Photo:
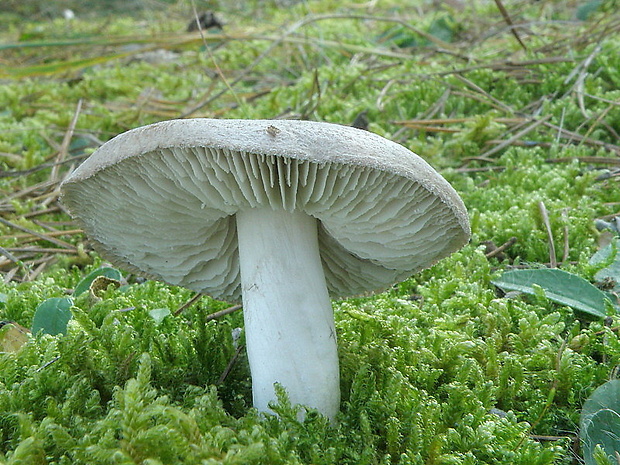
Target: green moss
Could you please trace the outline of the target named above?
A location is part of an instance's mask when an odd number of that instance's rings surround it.
[[[523,53],[492,2],[431,12],[419,3],[384,2],[371,11],[358,4],[340,4],[337,19],[305,16],[334,13],[332,1],[316,1],[275,8],[275,2],[247,2],[232,8],[224,30],[234,38],[208,42],[209,54],[200,40],[172,46],[158,36],[184,30],[187,11],[175,4],[165,12],[150,12],[147,23],[126,17],[76,22],[68,29],[56,21],[15,23],[2,34],[7,43],[20,39],[32,47],[6,49],[6,64],[27,73],[28,63],[49,63],[55,72],[12,80],[4,76],[0,88],[1,170],[27,170],[54,158],[81,99],[82,106],[68,159],[76,162],[104,140],[130,128],[187,114],[203,117],[250,118],[293,117],[350,124],[361,111],[367,111],[369,129],[411,148],[437,167],[462,195],[472,217],[472,244],[440,263],[380,295],[334,303],[341,369],[342,407],[336,426],[312,411],[302,423],[282,390],[274,409],[279,416],[263,416],[252,410],[248,364],[242,349],[239,353],[231,331],[244,325],[240,312],[206,323],[207,315],[228,305],[205,298],[179,315],[172,314],[192,296],[189,291],[150,281],[108,288],[97,302],[85,294],[76,298],[66,336],[36,336],[17,353],[0,354],[0,463],[477,464],[567,464],[582,402],[620,362],[620,342],[614,329],[599,321],[586,321],[539,295],[531,298],[501,296],[490,282],[506,266],[549,262],[549,238],[539,205],[544,202],[558,258],[572,271],[590,278],[593,273],[587,262],[599,240],[593,219],[616,214],[620,198],[612,168],[617,142],[620,113],[617,106],[620,64],[615,37],[589,35],[604,18],[570,24],[570,33],[552,21],[573,21],[578,3],[523,4],[514,18],[530,22],[535,34],[523,36],[530,51]],[[36,307],[47,298],[67,296],[79,281],[102,262],[96,255],[62,257],[33,282],[0,284],[0,318],[29,327]],[[177,54],[172,61],[152,65],[136,55],[79,68],[70,60],[108,55],[129,44],[112,45],[109,37],[132,34]],[[46,225],[21,217],[41,207],[37,196],[22,196],[2,210],[11,221],[44,232]],[[6,196],[49,178],[50,168],[25,175],[0,177],[0,189]],[[392,16],[453,42],[437,50],[411,30],[381,17]],[[516,236],[517,242],[505,251],[505,261],[485,258],[483,241],[501,245]],[[502,150],[488,152],[540,118],[548,119]],[[94,45],[52,46],[44,41],[81,38],[95,41]],[[11,228],[2,227],[4,248],[20,245]],[[440,119],[424,130],[401,122],[417,119]],[[68,220],[64,214],[49,213],[37,221]],[[159,308],[171,313],[159,322],[149,313]],[[534,435],[564,438],[537,442]],[[298,26],[284,41],[273,41]],[[73,236],[65,239],[79,244],[84,238]],[[574,138],[565,129],[588,139]]]

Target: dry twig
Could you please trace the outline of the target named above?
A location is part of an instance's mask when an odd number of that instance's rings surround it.
[[[517,238],[513,236],[506,242],[500,246],[495,248],[489,252],[485,254],[485,258],[490,258],[495,257],[501,254],[506,250],[517,242]]]
[[[200,293],[196,293],[193,297],[177,309],[172,315],[177,316],[190,307],[195,303],[199,301],[204,295]]]
[[[221,317],[234,312],[242,308],[242,305],[238,304],[229,307],[220,311],[212,313],[212,314],[206,316],[205,320],[206,322],[211,321],[215,319],[221,318]]]

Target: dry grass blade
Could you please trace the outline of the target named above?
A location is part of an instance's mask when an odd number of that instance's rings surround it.
[[[493,148],[487,151],[480,155],[482,157],[489,157],[499,152],[505,148],[511,145],[516,141],[550,119],[552,115],[548,115],[534,122],[522,130],[518,132],[510,138],[500,143]]]
[[[600,113],[597,117],[593,123],[588,129],[583,137],[582,144],[584,140],[588,140],[590,135],[595,129],[597,126],[603,122],[608,113],[608,112],[614,107],[610,105],[601,112]]]
[[[505,170],[505,167],[501,166],[491,166],[489,167],[478,167],[470,168],[464,167],[458,168],[457,167],[456,172],[461,173],[465,173],[488,172],[500,172]]]
[[[598,164],[616,165],[620,165],[620,158],[613,158],[590,156],[583,156],[585,157],[567,158],[559,158],[547,159],[546,162],[551,163],[562,163],[571,162],[577,160],[583,163]]]
[[[517,61],[509,60],[493,62],[453,69],[436,73],[435,76],[444,76],[456,74],[463,74],[472,71],[483,69],[488,69],[496,71],[509,71],[517,69],[522,71],[525,67],[552,63],[575,62],[574,58],[558,56],[559,57],[547,57],[538,59]]]
[[[545,205],[543,201],[539,201],[539,210],[541,214],[542,220],[546,230],[548,238],[549,250],[550,264],[551,268],[557,268],[557,260],[555,247],[553,235],[552,230],[549,219],[548,212]]]
[[[569,140],[569,142],[575,141],[576,142],[599,147],[602,147],[619,155],[620,155],[620,146],[598,140],[583,136],[579,134],[565,129],[559,126],[553,124],[547,121],[543,123],[546,126],[558,131],[558,138],[564,138]]]
[[[68,235],[72,235],[79,234],[84,231],[80,229],[72,229],[70,230],[63,230],[51,231],[45,234],[46,237],[52,237]],[[0,240],[19,239],[24,239],[23,243],[24,242],[28,242],[34,240],[39,240],[35,237],[28,233],[21,234],[9,235],[0,236]]]
[[[394,124],[407,126],[412,125],[425,125],[448,124],[454,124],[471,122],[474,118],[468,117],[470,118],[450,118],[428,119],[402,120],[391,122]],[[529,120],[525,118],[494,118],[493,121],[495,122],[509,124],[516,124],[526,122]]]
[[[78,251],[73,245],[45,234],[43,234],[25,227],[19,225],[11,222],[1,217],[0,218],[0,223],[4,224],[5,226],[25,232],[40,239],[47,241],[56,245],[64,249],[75,251]]]
[[[4,67],[0,72],[0,77],[7,78],[19,78],[41,76],[59,74],[77,70],[96,65],[105,63],[113,60],[130,56],[135,53],[126,52],[105,56],[100,56],[86,59],[70,60],[20,67]]]
[[[588,74],[587,71],[595,57],[601,52],[601,47],[599,44],[584,60],[577,65],[564,81],[565,85],[575,78],[575,81],[572,87],[566,94],[575,91],[577,96],[578,104],[584,118],[588,117],[585,109],[584,96],[584,84]]]
[[[230,91],[237,103],[240,108],[244,108],[244,104],[232,87],[229,83],[227,79],[217,62],[212,52],[207,43],[205,35],[203,29],[201,25],[199,16],[194,0],[191,0],[191,4],[193,12],[196,22],[200,36],[203,42],[204,48],[209,56],[209,57],[215,68],[218,75],[229,91]]]
[[[275,47],[282,43],[286,38],[288,33],[271,43],[271,45],[264,51],[231,82],[226,84],[226,87],[222,90],[200,102],[200,103],[183,112],[179,117],[182,118],[186,118],[194,114],[210,104],[214,101],[233,89],[234,86],[240,82],[251,73],[253,69],[261,63],[263,59],[267,57]]]
[[[58,253],[65,254],[79,254],[80,252],[76,249],[61,249],[55,248],[33,247],[10,247],[3,250],[10,252],[22,252],[36,254],[54,254]]]
[[[5,197],[0,204],[0,211],[14,211],[14,207],[11,203],[11,201],[32,195],[38,191],[46,191],[57,184],[49,181],[44,181],[44,182],[32,185],[32,186],[22,189],[12,194],[5,196]]]
[[[16,257],[8,250],[3,247],[0,246],[0,254],[1,254],[5,257],[11,262],[16,264],[20,264],[20,260]]]
[[[492,102],[496,107],[501,109],[510,114],[514,114],[515,112],[513,108],[489,94],[489,93],[474,83],[460,74],[456,74],[455,77],[465,84],[470,88],[485,98],[485,100]]]
[[[56,182],[58,179],[59,167],[64,161],[68,154],[69,147],[77,122],[82,106],[82,98],[77,103],[74,115],[65,134],[57,156],[52,168],[50,179],[52,182]]]
[[[562,259],[562,263],[566,263],[568,261],[570,250],[569,232],[569,228],[568,209],[564,208],[562,211],[562,219],[564,223],[563,233],[564,243],[564,249]]]
[[[445,128],[445,127],[425,125],[418,125],[409,123],[405,126],[409,128],[413,129],[430,132],[456,133],[461,132],[461,129]]]
[[[26,275],[24,279],[25,282],[30,282],[35,280],[44,270],[50,262],[54,259],[52,256],[47,256],[49,257],[45,257],[41,263],[39,263],[37,267]]]
[[[36,172],[50,168],[54,168],[55,166],[59,166],[74,162],[86,157],[88,155],[82,155],[80,156],[75,156],[70,159],[66,159],[58,162],[50,163],[42,163],[32,168],[26,170],[22,170],[0,171],[0,178],[5,178],[23,176],[35,173]],[[52,186],[55,182],[48,181]]]
[[[510,28],[511,32],[516,39],[523,50],[527,51],[527,48],[521,39],[508,12],[500,0],[495,0],[495,3],[499,10],[502,16]]]
[[[15,279],[20,268],[21,267],[17,266],[11,269],[4,275],[3,280],[5,284],[10,282]]]
[[[599,43],[607,38],[615,36],[620,32],[620,17],[610,14],[607,18],[596,21],[590,22],[587,29],[578,34],[568,33],[570,34],[559,34],[557,40],[544,44],[533,51],[538,54],[544,54],[557,53],[563,51],[572,53],[576,50],[581,50],[590,45]]]
[[[407,128],[431,132],[456,133],[461,132],[461,129],[451,128],[447,128],[441,125],[468,123],[474,121],[474,118],[441,118],[437,119],[426,119],[404,120],[392,121],[393,124]],[[529,121],[528,119],[522,118],[494,118],[493,121],[497,123],[506,124],[517,124]]]
[[[447,48],[452,46],[439,39],[412,26],[405,21],[395,18],[374,17],[363,15],[329,14],[325,15],[310,16],[299,21],[291,26],[278,37],[260,36],[244,37],[249,40],[267,40],[271,41],[270,45],[258,56],[234,79],[225,85],[224,89],[212,95],[180,114],[179,118],[186,118],[193,115],[233,89],[237,84],[245,79],[265,58],[271,55],[274,49],[284,43],[290,43],[304,45],[312,45],[318,47],[328,47],[337,49],[345,52],[371,54],[398,59],[410,59],[411,55],[397,52],[378,47],[372,48],[323,39],[321,40],[297,37],[293,35],[301,28],[312,23],[325,20],[338,19],[368,20],[394,22],[413,30],[437,45]],[[226,35],[229,40],[238,40],[241,38],[230,35]]]
[[[47,215],[47,214],[60,212],[63,210],[62,209],[59,204],[51,207],[40,210],[33,211],[26,213],[25,213],[21,216],[25,219],[36,217],[36,216]],[[66,234],[76,234],[73,232],[69,233]]]

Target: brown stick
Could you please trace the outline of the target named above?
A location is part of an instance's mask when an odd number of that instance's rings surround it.
[[[523,49],[523,50],[527,51],[527,47],[525,45],[522,41],[518,33],[510,16],[500,0],[494,0],[502,16],[510,28],[511,32],[518,42]]]
[[[240,355],[242,351],[245,347],[244,345],[240,344],[237,348],[233,356],[220,376],[216,384],[222,384],[225,380],[226,378],[232,370],[233,367]]]
[[[200,293],[196,293],[192,298],[177,309],[172,315],[177,316],[185,310],[195,303],[201,298],[204,296]]]
[[[234,312],[242,308],[242,305],[238,304],[233,306],[232,306],[217,312],[215,312],[207,316],[205,319],[206,322],[213,320]]]
[[[491,258],[496,256],[503,252],[517,242],[517,238],[513,236],[506,242],[500,246],[485,255],[486,258]]]

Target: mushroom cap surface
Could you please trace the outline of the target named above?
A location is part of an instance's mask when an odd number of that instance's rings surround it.
[[[102,145],[62,183],[62,201],[104,258],[118,266],[149,278],[163,281],[229,301],[240,301],[241,294],[235,213],[243,208],[299,209],[318,220],[321,259],[331,297],[346,297],[381,290],[431,265],[462,247],[470,237],[469,219],[463,201],[447,181],[417,155],[402,146],[370,132],[337,124],[291,120],[218,120],[201,118],[166,121],[134,129],[119,135]]]

